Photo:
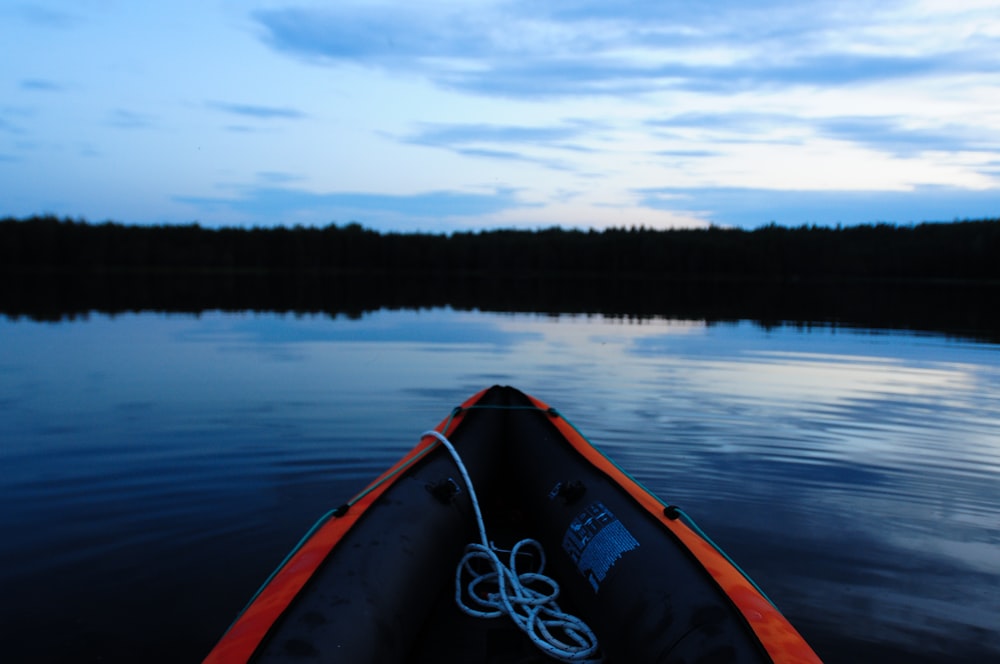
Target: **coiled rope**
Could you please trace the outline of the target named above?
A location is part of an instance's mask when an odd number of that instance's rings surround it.
[[[509,564],[504,564],[498,555],[500,551],[489,542],[477,497],[466,467],[451,442],[439,431],[429,430],[421,435],[435,437],[450,453],[468,490],[479,530],[480,542],[467,544],[465,553],[456,570],[455,602],[463,612],[473,617],[496,618],[506,614],[523,631],[540,650],[558,661],[596,663],[604,660],[599,653],[596,635],[582,620],[562,611],[556,602],[560,589],[555,580],[544,574],[545,554],[541,544],[533,539],[522,539],[509,552]],[[517,572],[517,557],[534,548],[539,560],[536,570]],[[467,585],[463,583],[465,576],[471,577]]]

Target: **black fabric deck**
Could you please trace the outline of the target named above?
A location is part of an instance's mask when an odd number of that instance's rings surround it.
[[[561,608],[586,620],[596,632],[609,662],[703,663],[770,662],[738,613],[690,555],[621,488],[578,456],[549,420],[551,416],[534,410],[474,409],[450,437],[469,470],[480,499],[490,537],[503,547],[527,536],[542,541],[549,560],[548,572],[562,584]],[[279,662],[549,662],[508,619],[480,620],[462,614],[454,604],[454,571],[466,543],[477,540],[472,509],[465,490],[445,505],[426,486],[452,478],[461,485],[460,475],[441,448],[422,460],[372,507],[332,553],[304,591],[275,626],[254,661]],[[596,591],[562,548],[564,533],[581,511],[598,502],[610,510],[639,543],[612,566]],[[483,405],[526,405],[528,401],[517,389],[496,387],[483,398]],[[584,491],[572,501],[549,497],[558,482],[581,482]]]

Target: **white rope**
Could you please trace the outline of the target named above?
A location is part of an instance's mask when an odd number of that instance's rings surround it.
[[[562,611],[556,602],[559,592],[559,585],[543,572],[546,560],[542,545],[534,539],[522,539],[509,552],[509,565],[505,565],[497,555],[499,550],[489,542],[477,497],[467,470],[451,442],[438,431],[430,430],[421,435],[435,437],[450,453],[469,492],[479,529],[480,543],[469,543],[456,571],[456,603],[463,612],[474,617],[496,618],[506,614],[546,654],[561,661],[595,663],[603,661],[599,653],[596,635],[583,621]],[[517,557],[534,548],[539,561],[536,569],[522,572],[517,571]],[[471,578],[466,586],[462,583],[465,576]]]

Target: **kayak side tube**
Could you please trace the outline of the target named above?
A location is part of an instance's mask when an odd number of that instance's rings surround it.
[[[706,594],[698,577],[706,577],[739,613],[746,627],[767,654],[762,660],[785,664],[821,661],[795,628],[749,578],[709,540],[685,522],[677,509],[666,505],[588,441],[568,420],[539,399],[523,394],[524,399],[545,414],[561,439],[598,474],[579,471],[556,456],[559,445],[538,444],[537,424],[522,418],[523,431],[511,430],[511,443],[518,446],[514,453],[526,467],[526,490],[548,491],[552,498],[537,514],[544,522],[538,530],[555,533],[548,541],[543,539],[546,549],[561,548],[568,556],[550,554],[555,564],[570,559],[559,575],[566,595],[585,609],[607,652],[615,652],[615,661],[661,661],[660,657],[669,657],[671,661],[693,661],[704,652],[739,650],[739,639],[731,635],[728,642],[718,636],[725,622],[712,602],[695,598]],[[592,518],[615,524],[616,534],[608,536],[593,555],[577,541],[576,529]],[[635,517],[633,506],[638,506],[659,529],[667,532],[697,570],[665,548],[661,538]],[[574,574],[587,576],[592,593],[564,580]],[[687,614],[686,632],[678,638],[678,619]],[[647,537],[652,551],[643,552]]]
[[[250,661],[261,647],[286,611],[353,527],[377,504],[380,498],[415,466],[440,445],[434,438],[424,437],[414,448],[348,502],[322,518],[287,557],[251,599],[206,658],[203,664],[221,664]],[[467,400],[437,426],[436,430],[449,437],[460,424],[470,410],[488,390],[483,390]]]

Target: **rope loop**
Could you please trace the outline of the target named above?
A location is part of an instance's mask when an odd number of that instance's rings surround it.
[[[456,572],[456,602],[461,610],[472,617],[495,618],[506,615],[545,653],[564,662],[596,662],[601,660],[595,657],[598,647],[595,635],[583,621],[562,611],[556,602],[560,591],[558,584],[550,577],[544,574],[544,552],[540,543],[532,539],[524,539],[517,543],[510,552],[508,565],[501,560],[495,547],[474,543],[469,544]],[[532,571],[517,571],[518,561],[528,556],[539,561]],[[533,549],[535,556],[524,550]]]
[[[426,431],[423,436],[433,436],[447,448],[460,472],[468,490],[479,528],[480,542],[469,543],[455,573],[455,597],[458,607],[468,615],[483,618],[496,618],[506,615],[547,655],[563,662],[579,662],[595,664],[603,661],[595,633],[581,620],[561,610],[556,601],[560,591],[558,582],[543,573],[546,561],[543,545],[533,539],[523,539],[513,546],[508,555],[509,564],[505,564],[498,555],[501,551],[489,543],[477,497],[467,470],[451,442],[438,431]],[[519,557],[538,561],[529,571],[518,571]]]

